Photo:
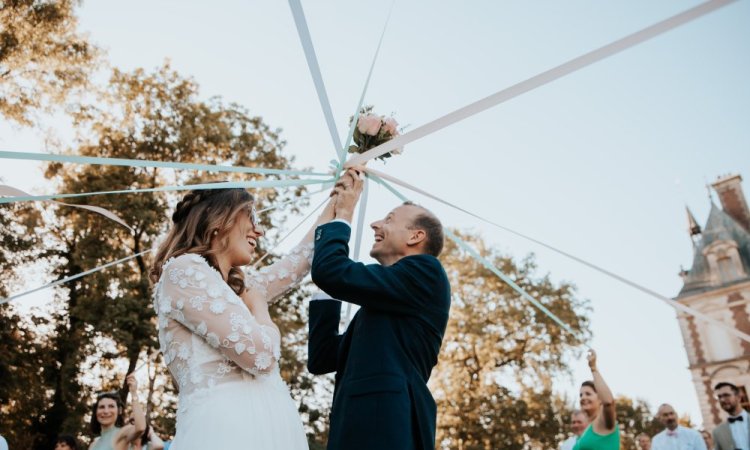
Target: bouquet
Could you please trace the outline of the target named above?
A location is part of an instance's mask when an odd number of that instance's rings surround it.
[[[388,141],[400,135],[398,124],[394,118],[382,116],[372,113],[373,106],[365,106],[360,112],[356,126],[353,133],[353,140],[356,145],[351,145],[348,149],[348,153],[363,153]],[[398,148],[377,158],[384,160],[392,156],[403,152],[403,148]],[[353,118],[350,118],[350,126]]]

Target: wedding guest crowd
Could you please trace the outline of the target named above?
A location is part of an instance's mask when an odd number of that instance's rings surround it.
[[[671,405],[667,404],[663,404],[658,408],[657,417],[665,429],[653,437],[652,446],[652,450],[669,450],[673,449],[696,450],[706,450],[705,442],[698,431],[679,425],[677,414]]]
[[[712,433],[706,430],[696,430],[679,424],[678,415],[673,407],[666,403],[660,406],[655,417],[664,427],[662,431],[653,436],[641,432],[635,439],[638,450],[750,450],[750,414],[742,407],[740,389],[730,382],[720,382],[714,388],[715,396],[721,407],[727,414],[727,419],[715,428]],[[589,359],[593,380],[583,382],[580,391],[580,400],[581,410],[575,410],[570,417],[570,436],[560,444],[560,450],[581,450],[596,449],[601,450],[620,449],[619,427],[614,409],[614,401],[610,391],[596,367],[596,354],[590,350]]]

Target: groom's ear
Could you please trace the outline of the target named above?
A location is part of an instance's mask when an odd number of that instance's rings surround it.
[[[410,235],[407,241],[407,246],[412,247],[417,246],[426,241],[427,236],[425,230],[419,229],[410,230]]]

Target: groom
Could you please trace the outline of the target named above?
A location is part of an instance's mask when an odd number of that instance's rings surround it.
[[[308,370],[315,375],[336,372],[328,450],[384,450],[419,449],[430,450],[435,449],[436,404],[426,384],[436,363],[448,319],[451,295],[448,278],[438,258],[443,246],[442,224],[430,211],[408,202],[394,209],[383,219],[371,224],[376,240],[369,254],[381,264],[367,265],[349,260],[348,250],[353,212],[364,184],[358,171],[350,169],[340,180],[336,187],[335,220],[316,228],[312,280],[331,297],[361,306],[344,333],[338,334],[342,302],[332,299],[312,301],[310,305],[310,325]]]

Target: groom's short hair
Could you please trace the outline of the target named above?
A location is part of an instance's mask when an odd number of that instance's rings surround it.
[[[425,249],[427,253],[437,258],[442,251],[444,244],[443,226],[439,219],[429,210],[417,204],[407,200],[403,205],[410,206],[414,206],[423,210],[414,219],[410,229],[420,229],[425,231],[426,237]]]

